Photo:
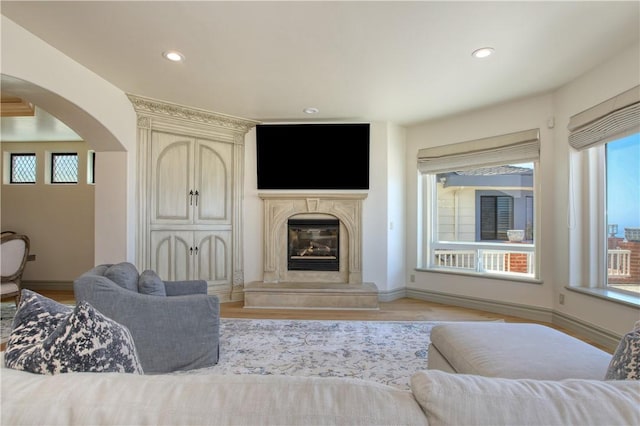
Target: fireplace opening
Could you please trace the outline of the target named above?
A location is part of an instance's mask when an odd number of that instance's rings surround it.
[[[288,219],[288,270],[327,271],[339,271],[339,220],[325,219]]]

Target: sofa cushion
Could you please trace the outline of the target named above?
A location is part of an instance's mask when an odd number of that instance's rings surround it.
[[[144,270],[140,275],[138,282],[138,292],[142,294],[152,295],[159,296],[167,296],[165,285],[161,278],[157,274],[154,270]]]
[[[75,373],[51,376],[43,376],[5,369],[2,373],[2,424],[63,425],[314,425],[344,425],[381,426],[398,425],[427,426],[427,420],[411,392],[378,383],[348,378],[320,377],[203,374],[193,375],[151,375]]]
[[[611,359],[610,354],[574,337],[544,325],[527,323],[478,322],[463,322],[435,325],[430,335],[431,343],[458,374],[474,374],[491,377],[518,378],[527,378],[545,380],[558,380],[572,378],[602,380]]]
[[[570,379],[558,381],[527,379],[509,379],[446,373],[435,369],[416,372],[411,379],[411,390],[424,412],[431,426],[444,425],[621,425],[640,424],[640,384],[636,381],[613,381]]]
[[[52,374],[72,372],[110,372],[143,373],[131,335],[125,327],[107,318],[96,310],[88,302],[81,302],[74,308],[63,305],[29,290],[23,290],[21,301],[15,316],[12,331],[8,340],[4,359],[7,367],[39,374]]]
[[[128,262],[122,262],[109,266],[105,271],[104,276],[120,286],[131,291],[138,292],[138,285],[139,275],[136,267],[132,264]]]
[[[605,376],[605,380],[624,380],[629,379],[640,380],[640,321],[636,322],[633,330],[624,335],[616,349],[610,363]]]

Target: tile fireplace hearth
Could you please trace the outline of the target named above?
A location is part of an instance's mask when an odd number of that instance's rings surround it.
[[[367,193],[311,194],[275,193],[260,193],[264,208],[263,281],[245,284],[244,295],[245,307],[260,308],[374,309],[378,309],[378,291],[375,283],[364,283],[362,279],[362,205]]]

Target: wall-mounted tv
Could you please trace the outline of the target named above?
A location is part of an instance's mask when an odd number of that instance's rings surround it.
[[[369,166],[370,124],[354,123],[356,124],[264,124],[256,126],[257,160],[257,189],[304,190],[356,190],[369,189]]]

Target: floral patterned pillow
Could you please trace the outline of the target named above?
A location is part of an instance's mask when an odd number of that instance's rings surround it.
[[[612,358],[604,380],[640,380],[640,321],[636,322],[633,330],[623,336]]]
[[[4,358],[6,367],[41,374],[53,374],[71,372],[121,372],[141,374],[143,373],[131,334],[127,328],[106,317],[96,310],[88,302],[81,302],[74,308],[58,303],[39,294],[26,289],[22,291],[21,301],[13,321],[13,327],[8,341]]]

